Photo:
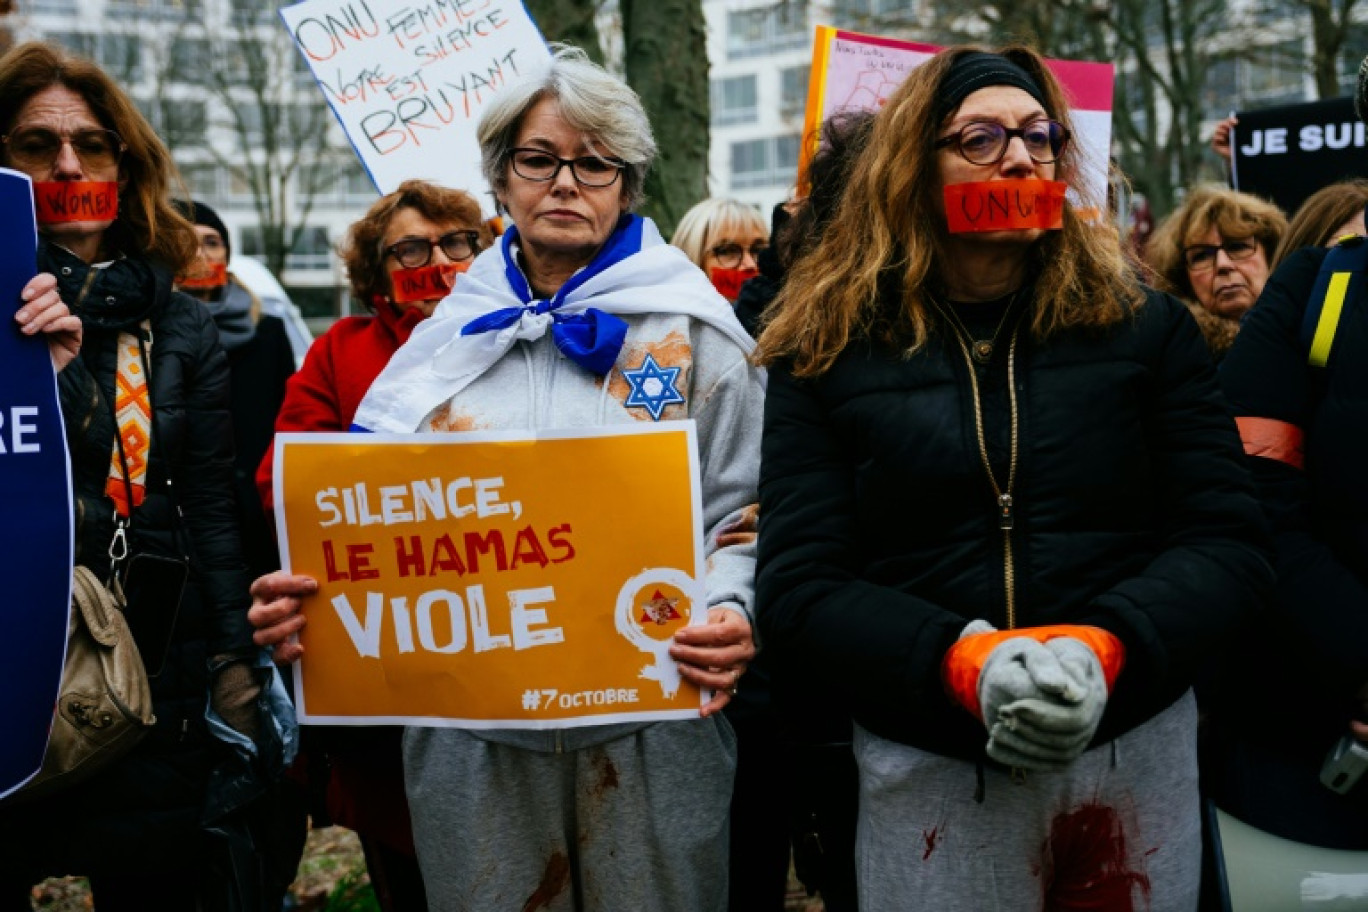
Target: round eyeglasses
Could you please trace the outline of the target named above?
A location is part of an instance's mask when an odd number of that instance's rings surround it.
[[[733,242],[726,242],[710,249],[719,266],[726,268],[736,268],[742,264],[744,253],[748,250],[753,261],[758,261],[760,254],[766,250],[768,245],[762,242],[753,243],[748,248]]]
[[[598,188],[612,185],[626,166],[626,162],[594,156],[584,156],[573,159],[562,159],[543,150],[531,148],[516,148],[511,151],[511,160],[513,171],[526,180],[537,182],[553,181],[564,167],[569,167],[572,175],[577,182],[585,187]]]
[[[443,235],[435,240],[419,237],[410,237],[402,239],[386,248],[386,253],[396,259],[403,268],[417,268],[427,265],[431,260],[433,248],[438,245],[451,261],[461,261],[471,258],[479,249],[479,232],[468,230],[456,230]]]
[[[84,168],[88,170],[106,170],[117,166],[127,146],[114,131],[96,128],[80,129],[64,135],[45,127],[21,126],[0,139],[5,147],[9,162],[22,170],[48,168],[55,162],[64,143],[69,143]]]
[[[1218,253],[1223,250],[1231,261],[1240,261],[1252,257],[1258,249],[1258,243],[1252,238],[1224,240],[1221,245],[1190,245],[1184,249],[1184,258],[1187,269],[1191,272],[1198,273],[1208,271],[1215,267]]]
[[[975,165],[993,165],[1002,160],[1013,137],[1020,137],[1031,160],[1041,164],[1049,164],[1059,160],[1071,137],[1070,130],[1054,120],[1040,119],[1019,128],[1009,128],[995,122],[971,122],[955,133],[937,140],[933,148],[940,149],[954,144],[963,158]]]

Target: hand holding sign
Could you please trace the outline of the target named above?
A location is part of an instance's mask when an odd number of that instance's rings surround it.
[[[50,353],[55,370],[60,371],[76,357],[80,350],[83,336],[83,328],[80,319],[71,313],[59,294],[55,277],[45,272],[36,276],[26,284],[21,294],[23,305],[14,316],[24,335],[46,334]]]
[[[702,688],[712,688],[713,699],[703,707],[701,714],[706,717],[724,708],[734,696],[737,682],[744,673],[749,662],[756,654],[751,627],[747,619],[737,612],[726,608],[714,608],[709,611],[707,625],[680,629],[675,636],[676,645],[669,650],[670,656],[680,663],[679,670],[682,676]]]
[[[303,599],[318,592],[318,583],[311,577],[277,571],[257,579],[251,586],[253,601],[247,618],[254,629],[253,639],[257,646],[273,647],[273,657],[277,664],[288,665],[298,660],[303,654],[303,646],[298,643],[296,637],[307,621],[303,613]]]

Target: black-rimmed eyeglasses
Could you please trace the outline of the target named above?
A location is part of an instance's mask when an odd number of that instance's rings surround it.
[[[1245,260],[1253,256],[1258,249],[1258,242],[1252,238],[1229,239],[1218,245],[1190,245],[1184,249],[1184,258],[1187,269],[1192,272],[1205,272],[1215,267],[1218,252],[1223,250],[1231,261]]]
[[[438,245],[451,261],[460,261],[468,259],[479,251],[479,232],[467,230],[456,230],[441,236],[434,241],[428,238],[416,237],[404,238],[386,248],[386,253],[394,257],[403,268],[417,268],[427,265],[431,260],[433,248]]]
[[[748,248],[734,242],[727,242],[711,248],[711,253],[719,265],[725,268],[736,268],[742,263],[744,253],[748,250],[753,261],[758,261],[759,255],[766,250],[768,245],[762,242],[754,243]]]
[[[1020,137],[1028,154],[1035,163],[1046,164],[1058,161],[1071,137],[1070,131],[1061,124],[1052,120],[1041,119],[1018,128],[1009,128],[995,122],[971,122],[955,133],[937,140],[933,148],[940,149],[954,144],[963,158],[975,165],[994,165],[1003,159],[1012,137]]]
[[[126,146],[117,134],[109,130],[95,128],[81,129],[64,135],[45,127],[20,126],[0,139],[5,147],[9,163],[23,170],[46,168],[55,162],[64,143],[68,143],[86,170],[107,170],[118,165]]]
[[[511,151],[511,162],[514,172],[526,180],[537,182],[553,181],[564,167],[569,167],[572,175],[578,183],[587,187],[598,188],[609,186],[617,180],[620,173],[626,166],[626,162],[594,156],[584,156],[573,159],[560,158],[543,150],[532,148],[516,148]]]

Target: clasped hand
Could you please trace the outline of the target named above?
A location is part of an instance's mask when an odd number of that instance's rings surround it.
[[[991,652],[979,678],[979,698],[989,736],[987,754],[1007,766],[1036,770],[1058,770],[1081,755],[1092,741],[1107,702],[1107,686],[1099,659],[1086,644],[1070,637],[1056,637],[1043,643],[1022,636],[1004,641]]]

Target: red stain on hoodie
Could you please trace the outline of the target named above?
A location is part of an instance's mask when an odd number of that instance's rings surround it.
[[[1056,912],[1135,912],[1137,887],[1142,909],[1148,909],[1151,887],[1148,875],[1142,870],[1133,869],[1127,846],[1124,827],[1115,809],[1097,804],[1087,804],[1054,818],[1045,852],[1044,885],[1044,911]]]

